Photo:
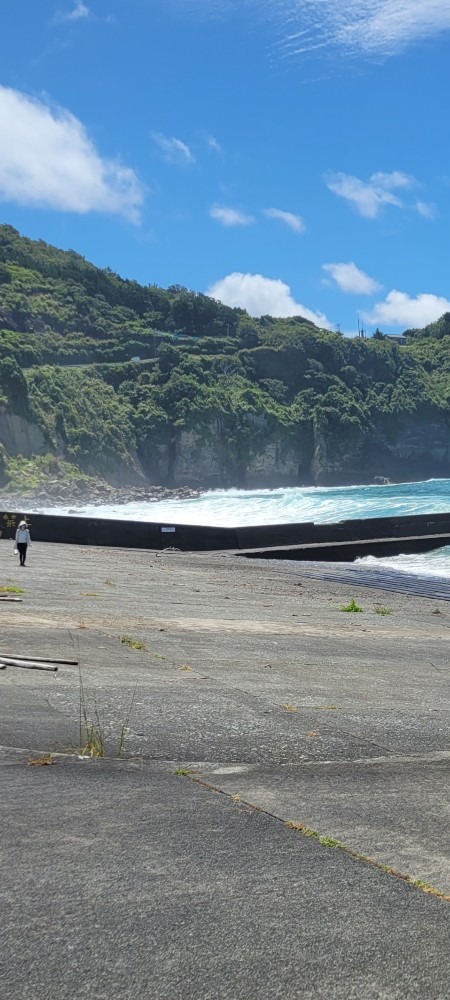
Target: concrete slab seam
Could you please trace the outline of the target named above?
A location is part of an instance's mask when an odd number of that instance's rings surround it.
[[[375,757],[340,759],[338,761],[332,759],[326,760],[321,760],[311,759],[306,761],[281,763],[280,768],[301,768],[331,766],[338,763],[340,767],[346,765],[352,766],[363,764],[368,766],[383,763],[394,763],[403,764],[423,762],[424,763],[450,763],[450,751],[444,750],[425,753],[407,754],[402,755],[387,752],[386,756]],[[378,746],[378,744],[372,744],[371,745]]]
[[[302,834],[302,836],[314,839],[325,848],[337,850],[356,860],[396,879],[426,894],[439,899],[443,902],[450,903],[450,896],[418,879],[414,879],[410,876],[354,850],[340,841],[311,829],[304,824],[284,819],[260,806],[254,804],[238,795],[234,795],[206,781],[187,772],[184,776],[208,790],[223,795],[234,803],[250,808],[254,812],[263,814],[281,824],[286,828]]]

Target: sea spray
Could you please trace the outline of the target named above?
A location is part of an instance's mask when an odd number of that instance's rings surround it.
[[[334,522],[348,519],[377,518],[385,516],[401,516],[450,511],[450,480],[431,480],[424,482],[376,486],[284,488],[272,490],[225,490],[209,491],[194,497],[158,501],[103,504],[70,505],[70,512],[88,516],[146,521],[165,521],[177,524],[201,524],[224,527],[304,522]],[[45,513],[69,513],[69,507],[45,507]]]

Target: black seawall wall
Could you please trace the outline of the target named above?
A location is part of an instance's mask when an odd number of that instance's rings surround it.
[[[271,550],[274,558],[278,556],[276,549],[301,547],[283,558],[315,559],[314,547],[334,547],[335,558],[347,559],[372,552],[376,555],[380,544],[384,547],[393,540],[408,539],[408,551],[414,551],[414,544],[419,551],[450,543],[450,513],[351,520],[324,524],[306,523],[243,527],[218,527],[174,524],[169,522],[152,522],[117,520],[54,514],[37,514],[24,511],[2,511],[0,515],[0,538],[13,539],[18,522],[25,517],[30,527],[32,540],[42,542],[156,550],[175,548],[182,551],[213,551],[228,550],[255,553],[259,550]]]
[[[235,529],[182,525],[175,525],[169,522],[160,523],[79,517],[70,515],[52,515],[21,512],[0,512],[0,529],[2,538],[14,538],[16,528],[20,520],[25,519],[29,525],[32,541],[81,545],[159,550],[172,547],[185,551],[210,551],[239,548]]]

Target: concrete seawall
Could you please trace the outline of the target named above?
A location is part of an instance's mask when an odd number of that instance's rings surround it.
[[[22,518],[26,518],[30,528],[32,539],[36,541],[95,546],[160,550],[170,547],[174,547],[183,551],[213,551],[239,548],[235,529],[182,525],[175,525],[170,522],[152,522],[105,519],[67,515],[28,514],[24,512],[0,512],[0,528],[3,538],[14,537],[16,526]]]
[[[0,512],[0,537],[13,539],[17,525],[23,516],[28,520],[33,540],[38,541],[81,545],[159,550],[175,548],[181,551],[236,551],[261,557],[300,559],[333,559],[347,561],[365,554],[389,554],[431,550],[450,543],[450,513],[351,520],[323,524],[307,523],[236,527],[219,527],[192,525],[178,525],[168,522],[145,522],[105,519],[67,515],[28,514],[24,511]]]

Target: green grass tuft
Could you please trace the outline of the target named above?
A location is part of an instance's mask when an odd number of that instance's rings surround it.
[[[124,755],[125,748],[128,732],[129,723],[136,695],[137,685],[134,689],[130,705],[127,714],[122,723],[119,735],[118,748],[118,756],[121,757]]]
[[[118,637],[121,643],[131,649],[147,651],[147,647],[145,643],[138,640],[134,639],[130,636],[126,634]]]
[[[374,609],[375,613],[382,616],[387,616],[392,614],[393,613],[391,608],[383,606],[377,605],[376,605]]]
[[[83,682],[82,674],[80,668],[79,677],[79,751],[82,756],[88,756],[94,758],[103,758],[106,753],[106,733],[101,712],[95,697],[91,706],[88,703]],[[135,700],[137,687],[135,687],[127,713],[120,726],[117,745],[117,754],[119,758],[124,756],[130,719]]]
[[[353,598],[347,605],[341,606],[340,611],[348,613],[359,613],[363,612],[363,608],[358,605]]]
[[[341,842],[334,838],[322,835],[319,835],[317,839],[321,845],[334,848],[341,847]]]
[[[104,725],[96,701],[94,700],[92,709],[89,709],[85,693],[81,671],[80,669],[79,678],[79,734],[80,752],[81,756],[88,756],[94,758],[102,758],[105,754],[105,734]]]

